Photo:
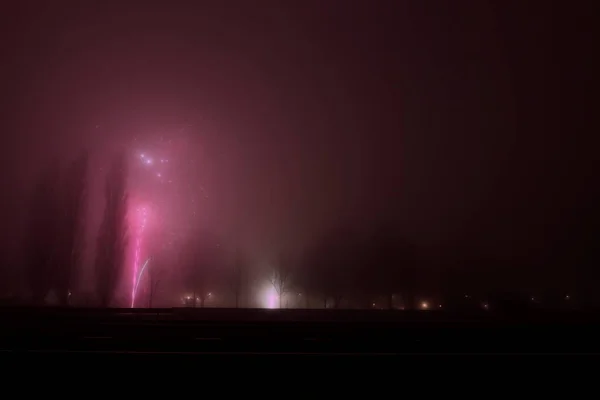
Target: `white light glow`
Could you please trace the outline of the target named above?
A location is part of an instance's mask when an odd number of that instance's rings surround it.
[[[279,308],[279,297],[275,289],[270,285],[261,291],[260,301],[263,308],[272,309]]]

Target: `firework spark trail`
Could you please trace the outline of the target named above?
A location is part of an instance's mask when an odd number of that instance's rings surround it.
[[[138,166],[135,180],[137,184],[135,192],[140,192],[138,196],[149,201],[145,206],[151,205],[152,208],[138,207],[135,216],[132,221],[132,240],[133,250],[131,308],[135,308],[135,300],[138,287],[143,276],[147,251],[147,245],[145,235],[151,232],[145,232],[148,213],[152,210],[152,231],[158,230],[156,217],[160,216],[162,221],[167,220],[171,230],[181,229],[181,235],[185,235],[185,230],[197,213],[197,209],[200,198],[208,199],[209,195],[205,186],[201,184],[193,188],[188,181],[186,190],[186,180],[190,180],[190,174],[197,172],[198,168],[195,164],[195,157],[191,157],[190,150],[191,141],[188,135],[183,135],[192,125],[184,125],[178,135],[168,141],[167,148],[162,137],[159,144],[150,141],[150,148],[136,149],[133,156]],[[171,211],[174,207],[163,207],[170,200],[181,205],[182,210],[177,212]],[[189,214],[183,223],[179,223],[180,217]],[[194,197],[199,198],[195,202]]]
[[[132,291],[131,308],[135,307],[134,306],[136,281],[137,267],[139,260],[140,253],[141,241],[140,235],[138,235],[136,239],[135,248],[135,252],[133,266],[133,272]]]
[[[131,308],[134,308],[135,296],[136,289],[137,285],[137,273],[139,262],[141,250],[142,241],[142,237],[145,229],[147,212],[146,208],[137,209],[142,215],[141,223],[138,230],[135,243],[135,250],[133,268],[132,294],[131,304]]]
[[[137,290],[144,272],[151,259],[151,257],[147,259],[143,265],[137,278],[137,281],[134,288],[133,296],[134,300],[137,292]]]

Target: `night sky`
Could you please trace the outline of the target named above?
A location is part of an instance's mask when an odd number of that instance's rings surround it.
[[[594,170],[597,156],[591,143],[590,109],[591,14],[576,2],[425,1],[259,1],[135,2],[131,1],[23,2],[5,8],[1,16],[3,140],[3,217],[7,248],[16,248],[25,211],[19,206],[48,156],[70,157],[85,147],[95,152],[94,168],[102,168],[103,155],[114,147],[171,135],[187,126],[188,153],[196,154],[204,166],[193,186],[204,185],[208,194],[203,206],[211,224],[258,253],[284,249],[301,250],[322,233],[338,226],[371,227],[385,221],[414,243],[433,252],[469,252],[503,259],[553,263],[560,252],[584,254],[597,226]]]

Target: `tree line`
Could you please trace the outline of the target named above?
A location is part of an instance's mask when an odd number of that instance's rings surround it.
[[[391,227],[382,226],[369,232],[348,228],[336,229],[323,236],[301,254],[280,254],[268,262],[265,268],[257,269],[258,262],[236,250],[229,257],[227,249],[216,246],[217,240],[205,233],[192,236],[186,254],[183,258],[184,282],[182,288],[190,297],[189,307],[205,307],[211,293],[217,292],[228,299],[218,305],[228,307],[261,306],[255,302],[266,283],[276,295],[276,308],[315,308],[407,309],[430,308],[486,308],[492,303],[524,307],[550,306],[565,307],[575,303],[573,288],[565,277],[550,283],[544,280],[544,265],[517,264],[504,260],[480,256],[443,258],[431,260],[426,250],[417,247]]]
[[[29,207],[29,226],[25,241],[26,261],[26,280],[32,304],[43,305],[50,292],[54,292],[59,304],[65,306],[70,304],[71,296],[80,283],[85,243],[89,193],[89,172],[90,156],[88,152],[82,152],[77,158],[65,166],[56,161],[52,162],[40,176],[35,186]],[[105,205],[104,214],[97,239],[95,269],[95,287],[98,301],[101,306],[109,306],[112,302],[115,291],[124,269],[127,234],[126,216],[127,210],[127,166],[125,154],[118,154],[113,158],[106,177],[104,188]]]
[[[465,251],[466,257],[457,256],[449,257],[437,264],[425,260],[428,251],[420,249],[399,234],[397,227],[383,225],[368,231],[351,226],[337,228],[320,237],[300,254],[279,254],[271,260],[259,278],[277,294],[277,307],[285,308],[292,297],[294,306],[333,308],[348,307],[371,308],[375,302],[378,308],[417,308],[424,293],[433,294],[445,304],[458,304],[472,298],[483,302],[506,293],[524,293],[533,298],[564,299],[571,295],[594,297],[595,287],[585,291],[580,282],[588,283],[579,271],[552,275],[544,264],[532,265],[524,262],[520,265],[498,258],[475,257],[474,252]],[[40,175],[28,205],[28,230],[25,243],[25,279],[32,304],[43,305],[49,293],[54,292],[60,305],[70,305],[73,294],[80,284],[88,214],[90,153],[83,152],[67,164],[52,162]],[[172,263],[181,274],[180,288],[190,295],[192,306],[204,307],[212,291],[227,294],[229,307],[252,306],[252,292],[256,286],[256,262],[241,250],[229,247],[226,241],[206,231],[197,231],[180,251],[177,259],[154,259],[149,270],[150,292],[148,301],[140,302],[140,306],[150,306],[160,279],[160,268]],[[126,153],[119,153],[112,158],[104,180],[104,212],[96,239],[93,282],[97,304],[103,307],[114,305],[116,292],[123,277],[128,243],[127,218],[128,202]],[[573,260],[565,257],[563,263]]]

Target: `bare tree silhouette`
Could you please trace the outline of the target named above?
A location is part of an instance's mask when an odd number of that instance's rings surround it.
[[[196,307],[199,300],[200,308],[204,307],[207,299],[209,298],[216,279],[216,268],[218,261],[216,242],[213,238],[208,235],[200,233],[196,235],[194,242],[189,244],[184,260],[184,267],[187,271],[186,276],[186,286],[190,288],[193,295],[193,306]]]
[[[204,263],[200,257],[194,257],[194,261],[191,267],[191,273],[189,283],[192,287],[193,299],[193,306],[197,307],[199,302],[199,307],[204,308],[206,301],[210,294],[210,280],[211,278],[208,265]]]
[[[359,260],[355,256],[356,245],[352,232],[344,229],[339,229],[325,240],[322,258],[321,276],[323,291],[326,299],[333,299],[333,308],[340,308],[343,299],[349,295],[352,281],[352,277],[356,270],[355,267],[359,264]]]
[[[89,158],[88,153],[84,151],[69,167],[66,173],[63,196],[61,207],[61,218],[60,225],[61,229],[60,240],[60,264],[56,273],[56,289],[58,293],[59,302],[63,305],[67,305],[77,280],[81,260],[84,249],[85,219],[88,189],[87,180]]]
[[[337,299],[341,302],[341,290],[337,290],[339,266],[339,252],[337,246],[340,237],[330,234],[320,240],[312,250],[308,258],[310,265],[301,272],[304,277],[299,279],[309,291],[322,302],[323,308],[327,308],[329,304],[329,300],[333,298],[336,293],[338,294]]]
[[[60,175],[60,170],[57,162],[53,162],[41,176],[35,188],[30,206],[30,224],[27,239],[27,279],[34,304],[41,305],[52,287],[52,278],[57,262],[57,230],[59,213],[58,209],[59,205],[57,189]]]
[[[414,306],[414,292],[416,283],[415,268],[415,251],[409,243],[404,239],[394,234],[392,229],[379,231],[371,240],[369,244],[368,254],[370,254],[370,267],[368,272],[371,276],[377,293],[384,296],[386,300],[386,306],[390,309],[394,308],[394,297],[400,294],[403,299],[404,306],[409,308]]]
[[[291,288],[291,284],[292,270],[289,260],[282,257],[280,257],[279,261],[274,267],[271,271],[268,279],[271,285],[272,285],[278,296],[278,300],[279,308],[282,308],[282,301],[285,294],[289,292]]]
[[[149,266],[148,273],[148,308],[152,308],[154,299],[157,291],[158,286],[161,282],[164,273],[164,269],[158,263],[154,263]]]
[[[106,202],[103,220],[99,231],[96,255],[96,288],[101,307],[108,307],[112,303],[119,280],[123,272],[127,242],[127,223],[126,219],[127,213],[128,197],[126,191],[127,166],[125,154],[121,153],[115,157],[106,178],[105,193]]]
[[[241,295],[244,288],[244,284],[246,277],[246,270],[247,262],[245,258],[242,254],[240,250],[237,250],[229,272],[229,283],[235,299],[235,307],[239,309],[240,303]]]
[[[296,272],[294,282],[294,287],[298,289],[304,303],[304,308],[310,308],[310,297],[319,295],[318,284],[319,277],[317,269],[317,264],[313,263],[314,254],[310,253],[304,254],[300,263],[301,268],[297,269]]]

